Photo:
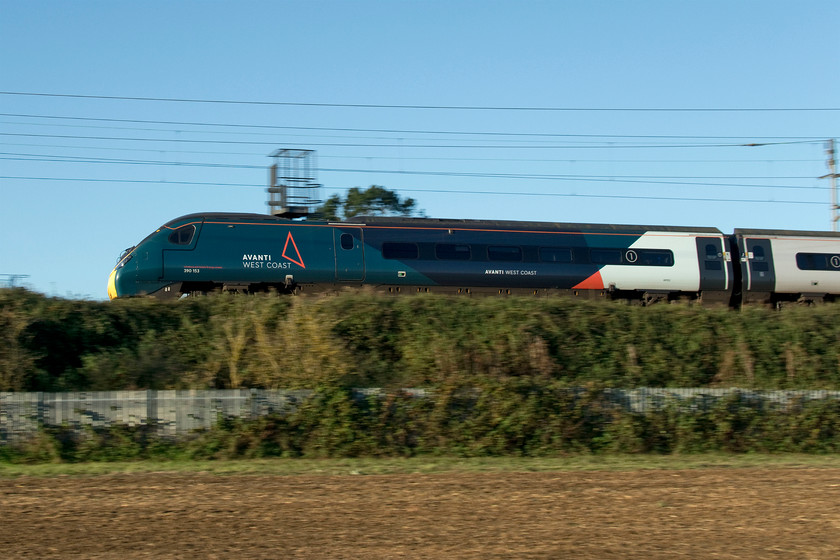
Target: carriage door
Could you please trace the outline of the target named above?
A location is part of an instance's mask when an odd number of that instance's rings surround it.
[[[725,258],[725,254],[721,238],[715,237],[699,237],[696,239],[700,269],[700,291],[704,292],[728,290],[728,264]]]
[[[362,228],[334,228],[334,235],[336,272],[336,280],[341,281],[360,281],[364,279],[364,249]]]
[[[744,256],[749,265],[745,267],[747,272],[747,278],[745,283],[747,291],[756,292],[772,292],[775,288],[775,278],[771,244],[769,239],[764,239],[744,238]]]

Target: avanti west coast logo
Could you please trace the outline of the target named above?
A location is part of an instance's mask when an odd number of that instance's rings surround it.
[[[296,264],[305,269],[305,265],[291,232],[289,232],[281,255],[282,258],[289,262],[274,261],[271,254],[244,253],[242,259],[244,268],[248,268],[287,269],[291,269],[291,263]]]

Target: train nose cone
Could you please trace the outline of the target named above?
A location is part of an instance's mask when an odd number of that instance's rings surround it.
[[[116,270],[112,270],[109,277],[108,284],[108,294],[110,301],[118,297],[116,286]]]

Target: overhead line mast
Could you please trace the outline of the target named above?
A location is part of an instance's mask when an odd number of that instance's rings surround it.
[[[832,231],[838,231],[838,220],[840,220],[838,201],[837,182],[838,175],[837,170],[836,152],[835,145],[835,139],[829,139],[826,144],[827,159],[827,163],[830,173],[819,178],[828,178],[831,182],[831,207],[832,217],[831,221]]]
[[[315,174],[317,170],[317,165],[315,161],[315,151],[303,149],[278,149],[270,155],[276,161],[270,166],[269,185],[268,189],[270,214],[291,219],[309,217],[321,202],[319,195],[321,185],[316,182]]]

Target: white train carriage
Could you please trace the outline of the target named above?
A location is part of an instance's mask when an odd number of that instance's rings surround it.
[[[816,302],[835,299],[840,296],[840,233],[834,232],[736,229],[733,234],[740,255],[742,278],[742,298],[744,303],[776,303],[785,301]]]
[[[644,291],[649,299],[674,293],[691,294],[705,302],[716,302],[729,303],[733,284],[733,272],[730,254],[727,250],[726,236],[716,230],[698,231],[664,231],[652,230],[645,233],[626,250],[625,260],[630,261],[634,259],[636,252],[645,249],[658,250],[669,255],[669,262],[639,263],[647,266],[634,267],[607,265],[600,270],[604,285],[620,291]]]

